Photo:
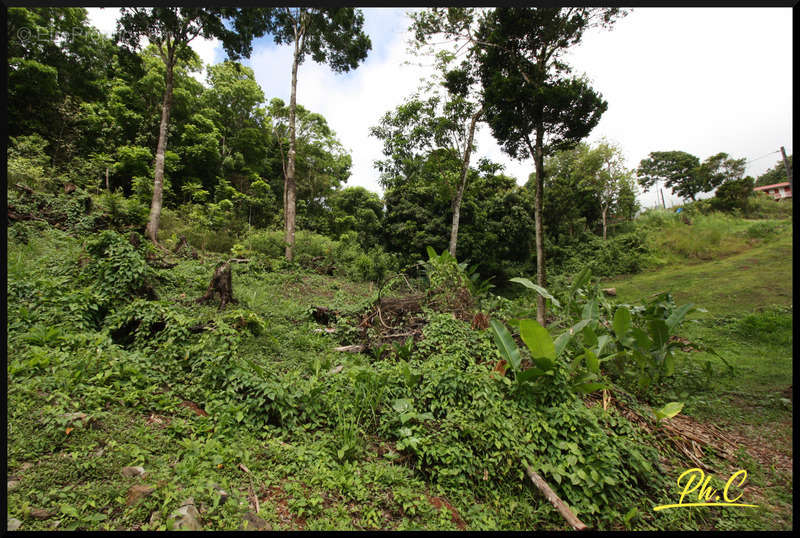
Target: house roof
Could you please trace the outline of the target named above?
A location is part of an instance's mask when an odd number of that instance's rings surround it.
[[[788,182],[784,182],[782,183],[774,184],[765,186],[755,187],[753,190],[757,191],[771,189],[769,188],[787,187],[791,184]]]

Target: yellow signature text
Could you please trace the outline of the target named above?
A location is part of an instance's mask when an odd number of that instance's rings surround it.
[[[739,488],[746,482],[747,474],[746,470],[740,470],[730,476],[724,487],[721,498],[716,489],[710,487],[711,474],[707,475],[699,468],[692,468],[682,473],[677,480],[678,487],[682,489],[678,503],[674,504],[661,505],[654,507],[654,511],[680,507],[719,506],[756,507],[756,505],[735,502],[742,497],[741,493],[731,498],[731,486]],[[697,502],[692,502],[693,498],[689,495],[697,492]]]

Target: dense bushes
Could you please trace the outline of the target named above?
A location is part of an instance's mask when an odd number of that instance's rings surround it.
[[[585,267],[590,267],[593,273],[600,276],[608,276],[617,274],[634,273],[639,271],[643,268],[645,260],[647,235],[644,230],[639,229],[629,232],[611,236],[605,241],[600,237],[588,232],[573,238],[561,235],[558,243],[546,243],[545,249],[548,258],[549,270],[552,274],[563,273],[576,273]]]
[[[356,232],[345,232],[337,242],[326,236],[303,230],[298,230],[295,235],[294,257],[296,262],[302,266],[323,270],[358,281],[380,281],[391,271],[397,269],[396,258],[386,252],[379,246],[374,246],[367,250],[362,248]],[[277,261],[283,258],[285,250],[284,232],[275,230],[258,230],[245,235],[236,246],[243,255],[250,253]]]

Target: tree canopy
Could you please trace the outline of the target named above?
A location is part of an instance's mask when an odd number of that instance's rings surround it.
[[[659,183],[663,183],[667,187],[676,195],[694,200],[698,194],[710,192],[725,182],[741,178],[745,168],[745,159],[733,159],[726,153],[720,153],[711,156],[701,163],[697,157],[682,151],[664,151],[660,152],[651,152],[647,158],[642,160],[637,171],[639,183],[643,188],[648,189]]]

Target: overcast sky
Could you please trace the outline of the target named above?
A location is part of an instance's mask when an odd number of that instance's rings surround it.
[[[567,58],[577,74],[585,73],[608,103],[608,109],[588,139],[592,143],[603,137],[621,146],[631,169],[652,151],[683,150],[703,159],[722,151],[736,158],[759,159],[749,163],[746,173],[755,177],[776,164],[781,154],[775,152],[782,146],[792,155],[792,10],[788,8],[638,8],[616,24],[611,31],[590,31]],[[354,71],[341,75],[308,59],[300,66],[298,77],[298,104],[324,115],[353,159],[352,175],[348,182],[381,193],[373,162],[382,157],[380,141],[368,135],[369,127],[377,124],[383,113],[396,107],[419,86],[419,82],[432,68],[404,64],[421,60],[407,53],[409,18],[403,8],[364,8],[365,28],[373,43],[368,58]],[[291,47],[274,45],[269,36],[255,41],[252,57],[243,63],[251,67],[268,100],[274,97],[290,100]],[[483,126],[476,135],[477,157],[484,156],[505,165],[505,172],[523,184],[534,167],[530,160],[516,161],[504,155],[492,138],[488,127]],[[88,8],[91,23],[106,34],[112,33],[119,9]],[[217,63],[226,57],[218,41],[196,40],[192,44],[205,63]],[[655,205],[655,192],[641,193],[640,200],[647,207]],[[667,206],[680,200],[664,190]]]

